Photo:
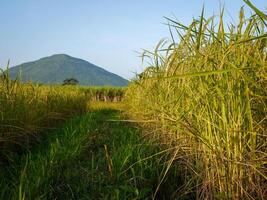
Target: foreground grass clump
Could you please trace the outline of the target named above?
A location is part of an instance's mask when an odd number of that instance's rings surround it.
[[[197,198],[202,199],[263,199],[267,196],[266,141],[267,121],[266,117],[267,109],[266,89],[267,83],[267,16],[251,5],[250,1],[246,1],[257,13],[246,20],[243,9],[241,9],[238,26],[230,25],[226,31],[223,19],[223,10],[218,19],[214,17],[206,19],[203,12],[200,18],[193,21],[189,26],[185,26],[176,21],[168,19],[168,23],[171,31],[172,41],[171,45],[161,41],[154,52],[145,51],[144,57],[149,57],[151,65],[130,85],[126,93],[126,101],[130,106],[130,111],[135,117],[154,121],[158,131],[156,137],[160,138],[163,143],[167,143],[176,148],[173,164],[178,163],[184,165],[184,173],[190,180],[186,190],[195,192]],[[175,38],[172,30],[176,31],[180,37],[179,43],[175,43]]]
[[[84,93],[75,87],[46,86],[42,86],[31,84],[22,84],[17,81],[11,81],[5,73],[0,79],[0,148],[1,154],[18,151],[21,149],[26,149],[33,143],[40,139],[40,134],[51,130],[60,122],[65,119],[75,115],[85,113],[87,109],[89,97]]]
[[[165,170],[165,162],[167,162],[169,157],[164,154],[156,154],[160,149],[143,138],[140,129],[136,128],[121,120],[121,113],[117,110],[97,107],[83,116],[68,120],[66,124],[56,131],[49,135],[46,140],[33,151],[29,152],[23,156],[19,162],[15,163],[7,173],[0,177],[0,199],[122,199],[152,199],[153,196],[158,199],[171,199],[181,179],[176,172],[177,170],[172,167],[163,181],[160,177]],[[161,189],[158,189],[157,195],[154,193],[161,180]]]

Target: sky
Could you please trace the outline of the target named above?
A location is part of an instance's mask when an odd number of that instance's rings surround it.
[[[0,0],[0,67],[4,68],[10,58],[10,66],[14,66],[22,63],[36,60],[50,55],[63,53],[78,58],[84,59],[109,71],[128,79],[132,78],[135,73],[141,72],[144,68],[141,61],[140,54],[143,49],[152,50],[160,40],[169,37],[169,32],[164,16],[177,19],[184,24],[189,24],[192,20],[200,15],[203,5],[205,6],[205,16],[210,16],[219,13],[220,5],[224,5],[226,13],[226,19],[237,23],[240,7],[244,5],[243,0],[129,0]],[[267,5],[267,0],[250,0],[260,9],[266,11]],[[249,13],[251,9],[246,9]]]

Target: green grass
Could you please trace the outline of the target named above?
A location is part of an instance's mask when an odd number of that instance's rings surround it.
[[[126,103],[129,107],[129,113],[138,120],[153,122],[158,131],[154,135],[167,145],[175,146],[177,151],[173,158],[180,158],[183,166],[185,175],[192,183],[197,198],[202,199],[263,199],[267,196],[266,189],[267,176],[266,172],[266,128],[266,114],[267,52],[266,15],[254,7],[249,1],[244,1],[257,12],[246,20],[243,8],[241,9],[239,23],[235,26],[230,23],[228,27],[223,20],[223,9],[217,18],[213,16],[209,18],[204,18],[204,8],[200,17],[187,26],[166,17],[171,33],[172,42],[161,41],[153,52],[145,51],[143,57],[149,59],[147,69],[132,82],[126,92]]]
[[[165,170],[165,165],[169,158],[167,154],[157,153],[161,150],[152,143],[145,139],[139,128],[121,120],[123,115],[117,110],[105,108],[103,109],[96,108],[84,116],[75,118],[69,121],[55,132],[50,134],[41,144],[31,151],[16,160],[2,175],[0,183],[1,191],[0,199],[151,199],[155,192]],[[182,178],[176,173],[177,169],[172,168],[164,179],[156,195],[157,198],[168,199],[175,194],[175,190],[182,182]]]

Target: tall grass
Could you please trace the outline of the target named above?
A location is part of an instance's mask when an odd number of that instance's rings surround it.
[[[11,152],[17,152],[23,149],[27,149],[34,143],[40,139],[41,133],[49,132],[61,121],[75,115],[85,113],[87,109],[89,100],[90,98],[86,94],[75,87],[42,86],[31,84],[22,84],[16,80],[9,80],[8,72],[2,74],[0,81],[0,150],[1,154],[0,159],[5,154]]]
[[[266,132],[267,128],[266,116],[267,106],[266,90],[267,86],[267,18],[265,14],[254,7],[249,1],[245,1],[256,12],[246,20],[244,10],[241,8],[239,21],[237,25],[230,24],[226,26],[223,19],[224,13],[223,9],[218,17],[214,16],[206,19],[204,15],[204,9],[199,19],[194,19],[190,25],[186,26],[174,20],[167,18],[172,40],[171,42],[160,41],[154,52],[145,51],[142,58],[148,58],[149,64],[146,70],[131,83],[126,93],[126,101],[130,106],[130,111],[135,117],[155,121],[155,126],[160,127],[157,137],[161,138],[162,143],[167,142],[176,148],[172,162],[182,164],[189,184],[183,188],[186,192],[194,191],[198,199],[264,199],[267,195],[267,171],[266,167],[267,153],[267,136]],[[179,42],[176,42],[175,34],[177,34]]]

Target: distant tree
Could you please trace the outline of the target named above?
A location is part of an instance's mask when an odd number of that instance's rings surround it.
[[[77,79],[73,78],[69,78],[64,80],[62,85],[75,85],[79,84],[79,81]]]

